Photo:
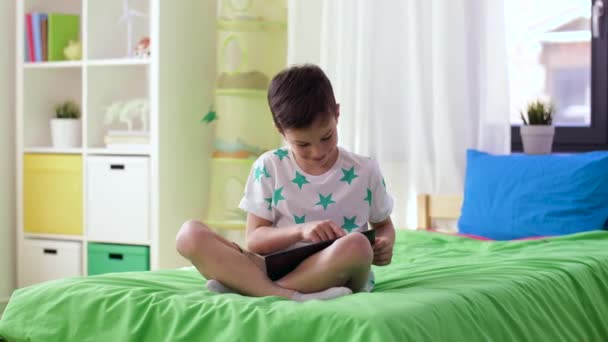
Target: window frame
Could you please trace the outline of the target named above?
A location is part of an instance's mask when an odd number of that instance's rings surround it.
[[[608,34],[607,19],[608,13],[606,13],[600,18],[601,38],[592,37],[591,42],[591,125],[588,127],[556,127],[553,148],[553,152],[579,152],[595,150],[608,150]],[[511,151],[520,153],[523,149],[519,126],[511,126]]]

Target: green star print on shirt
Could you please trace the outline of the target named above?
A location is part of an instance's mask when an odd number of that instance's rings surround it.
[[[259,181],[262,175],[267,178],[269,178],[271,177],[267,170],[266,169],[265,165],[264,167],[256,167],[255,170],[255,180],[258,181]]]
[[[344,222],[341,228],[348,230],[348,232],[350,232],[354,229],[358,228],[359,226],[355,223],[356,221],[356,216],[350,217],[352,218],[343,217],[344,221]]]
[[[272,222],[273,227],[279,228],[305,224],[314,221],[331,220],[344,231],[352,232],[366,228],[368,222],[379,222],[387,218],[392,212],[393,200],[383,187],[382,176],[377,162],[373,159],[358,155],[338,147],[339,153],[335,163],[322,173],[314,175],[306,173],[292,156],[293,151],[288,147],[281,147],[264,153],[258,160],[253,163],[239,208]]]
[[[283,188],[285,187],[280,187],[282,188],[277,189],[274,191],[272,199],[274,203],[275,208],[276,207],[280,200],[285,200],[285,198],[282,194]]]
[[[335,203],[337,203],[336,202],[332,200],[332,193],[331,193],[327,196],[323,196],[322,194],[318,194],[320,199],[319,200],[315,205],[322,205],[325,211],[329,205]]]
[[[365,199],[364,197],[364,201],[368,201],[370,208],[372,204],[372,193],[370,189],[368,187],[367,189],[367,195]]]
[[[356,175],[354,170],[354,166],[349,169],[346,169],[342,168],[343,176],[340,180],[341,181],[347,182],[350,186],[353,180],[359,176],[357,175]]]
[[[280,161],[282,161],[284,157],[288,157],[288,151],[284,149],[278,149],[273,153],[279,157]]]
[[[298,185],[299,189],[302,189],[303,184],[307,184],[311,183],[306,179],[306,177],[301,174],[297,171],[296,172],[295,178],[291,181],[294,183]]]
[[[298,216],[294,214],[293,215],[295,223],[296,224],[300,224],[305,223],[305,219],[306,215],[300,216]]]

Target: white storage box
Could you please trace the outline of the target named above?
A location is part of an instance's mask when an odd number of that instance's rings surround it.
[[[82,244],[79,242],[31,239],[25,239],[20,250],[20,256],[18,272],[18,288],[24,287],[50,280],[82,275]]]
[[[95,241],[120,241],[126,243],[147,243],[149,239],[149,212],[150,200],[149,159],[145,157],[117,157],[95,156],[89,158],[87,164],[87,226],[89,239]]]

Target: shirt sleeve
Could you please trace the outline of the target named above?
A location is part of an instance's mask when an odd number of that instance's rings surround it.
[[[247,212],[267,220],[273,221],[273,217],[271,208],[272,198],[272,178],[268,172],[270,165],[265,165],[268,163],[262,155],[253,165],[246,184],[243,197],[239,204],[239,208]]]
[[[371,177],[370,182],[372,199],[371,203],[370,222],[375,223],[381,222],[389,218],[393,209],[393,198],[387,191],[385,182],[381,172],[377,161],[372,159],[371,162]]]

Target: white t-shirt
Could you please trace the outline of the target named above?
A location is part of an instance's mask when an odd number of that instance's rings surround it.
[[[393,198],[387,193],[385,183],[377,162],[371,158],[358,155],[339,147],[339,155],[331,169],[321,175],[311,175],[305,172],[298,166],[290,149],[284,148],[264,153],[254,164],[246,185],[244,196],[239,205],[241,209],[272,222],[274,227],[280,228],[313,221],[330,219],[347,232],[368,229],[367,224],[381,222],[390,216],[393,206]]]

